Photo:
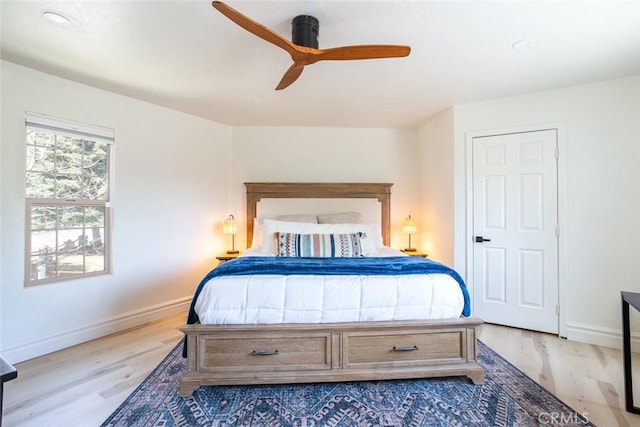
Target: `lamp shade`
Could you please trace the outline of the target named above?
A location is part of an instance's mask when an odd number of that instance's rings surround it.
[[[405,252],[410,251],[415,251],[416,249],[411,247],[411,234],[416,232],[416,228],[417,229],[415,220],[409,215],[403,222],[403,232],[408,234],[408,243],[409,243],[408,247],[404,249]]]
[[[403,232],[408,234],[412,234],[416,232],[416,228],[417,229],[415,220],[409,215],[403,222]]]
[[[233,215],[229,215],[229,218],[226,219],[223,224],[223,234],[230,234],[231,236],[232,246],[231,250],[227,250],[227,254],[235,254],[239,252],[235,249],[235,245],[234,238],[237,231],[237,225],[235,219]]]
[[[223,226],[223,232],[224,234],[228,234],[235,235],[237,232],[237,225],[235,219],[233,215],[230,215],[229,218],[224,221]]]

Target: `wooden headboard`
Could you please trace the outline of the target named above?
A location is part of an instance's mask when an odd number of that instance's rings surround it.
[[[247,225],[247,247],[252,246],[254,219],[257,213],[257,203],[263,198],[337,198],[354,199],[358,198],[377,199],[381,204],[381,230],[384,246],[390,246],[390,209],[391,183],[255,183],[245,183],[246,191],[247,213],[246,217]]]

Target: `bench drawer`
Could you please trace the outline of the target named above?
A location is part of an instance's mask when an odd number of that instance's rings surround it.
[[[416,332],[400,333],[390,333],[382,331],[363,333],[348,333],[344,335],[345,363],[345,368],[381,367],[385,366],[394,367],[425,365],[444,363],[466,362],[465,345],[465,334],[458,330],[433,333]]]
[[[247,335],[225,337],[201,336],[199,360],[199,372],[217,372],[240,371],[244,372],[259,371],[323,370],[331,368],[331,333],[308,333],[295,336],[270,336],[245,334]]]

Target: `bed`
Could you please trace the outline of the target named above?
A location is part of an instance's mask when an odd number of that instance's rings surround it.
[[[390,183],[245,183],[247,199],[247,255],[228,262],[210,272],[195,292],[187,324],[181,329],[185,336],[185,353],[188,369],[180,384],[180,396],[187,397],[201,385],[224,385],[327,382],[466,376],[475,384],[484,383],[484,369],[476,362],[476,329],[483,321],[469,316],[468,293],[457,273],[440,264],[404,255],[390,248]],[[304,225],[303,229],[339,230],[331,237],[348,235],[353,240],[309,244],[310,234],[288,232],[283,222],[264,220],[264,236],[276,235],[275,248],[268,249],[272,242],[261,242],[260,255],[248,256],[255,248],[254,230],[258,227],[258,203],[264,199],[374,199],[380,204],[379,219],[380,248],[374,249],[365,232],[350,233],[352,225]],[[417,291],[417,280],[430,279],[429,313],[416,315],[416,306],[423,297]],[[268,302],[256,306],[249,303],[261,289]],[[350,251],[348,255],[325,257],[324,250]],[[231,298],[204,303],[206,292],[211,300],[227,291]],[[372,293],[371,288],[389,292],[389,283],[396,283],[391,295]],[[434,291],[440,287],[454,290],[442,297]],[[235,295],[244,295],[244,300],[231,304]],[[378,306],[366,305],[362,301],[378,301]],[[281,301],[293,302],[293,306],[280,306]],[[272,234],[270,227],[277,227],[281,230]],[[395,294],[393,307],[386,307]],[[281,252],[273,257],[272,250]],[[339,310],[329,304],[333,301]]]

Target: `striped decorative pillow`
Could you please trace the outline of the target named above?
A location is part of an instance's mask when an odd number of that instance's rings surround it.
[[[276,235],[279,247],[279,256],[286,257],[359,257],[363,256],[361,239],[365,234],[361,232],[346,234],[302,234],[278,232]]]

